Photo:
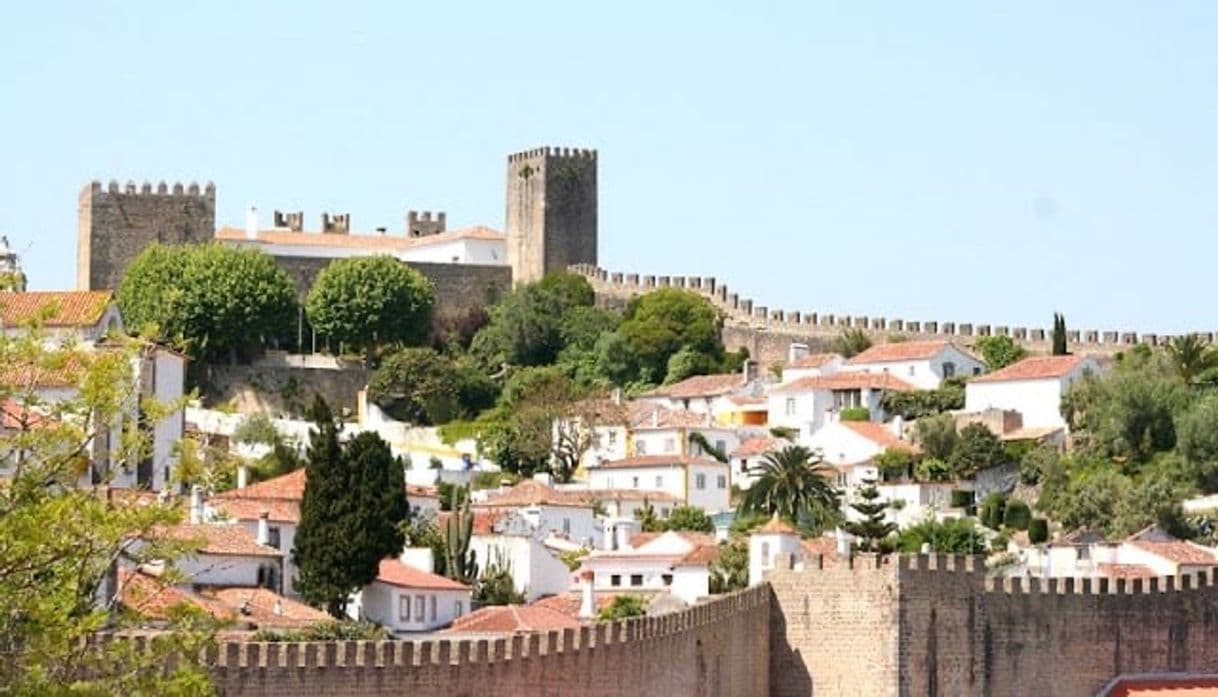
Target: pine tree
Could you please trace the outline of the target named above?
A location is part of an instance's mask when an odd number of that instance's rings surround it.
[[[1066,326],[1064,316],[1059,313],[1054,313],[1054,324],[1052,332],[1052,355],[1068,355],[1067,349]]]
[[[898,529],[895,523],[886,521],[886,512],[891,504],[886,500],[882,500],[876,486],[876,479],[863,479],[863,485],[858,492],[859,500],[851,504],[851,508],[864,518],[859,521],[845,522],[844,529],[859,539],[858,548],[862,551],[878,551],[879,543]]]
[[[405,541],[399,525],[408,515],[402,465],[392,454],[387,444],[374,433],[360,433],[344,447],[339,444],[338,427],[328,406],[318,397],[309,413],[316,426],[310,437],[305,491],[301,506],[301,519],[295,539],[293,555],[300,574],[295,586],[306,601],[325,609],[336,617],[343,618],[349,596],[376,578],[380,561],[387,556],[399,553]]]

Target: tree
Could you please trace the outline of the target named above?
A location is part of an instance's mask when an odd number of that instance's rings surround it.
[[[832,484],[828,468],[819,455],[805,447],[792,445],[780,451],[766,453],[761,464],[749,469],[754,482],[744,495],[740,507],[740,514],[763,514],[769,516],[777,515],[790,521],[811,521],[814,525],[832,519],[838,512],[838,493]]]
[[[1173,338],[1165,349],[1177,373],[1186,384],[1192,385],[1212,376],[1218,368],[1218,349],[1211,345],[1195,333]]]
[[[627,307],[624,320],[617,330],[626,340],[637,367],[636,376],[644,382],[659,383],[668,379],[669,360],[682,349],[704,356],[710,365],[718,365],[724,357],[720,334],[722,323],[719,313],[707,299],[693,292],[674,288],[663,288],[632,299]]]
[[[506,471],[527,476],[539,471],[550,471],[560,483],[570,481],[584,453],[595,444],[596,433],[585,425],[594,420],[589,405],[582,400],[584,394],[555,366],[522,369],[514,373],[505,385],[498,408],[486,416],[485,424],[478,437],[483,453]]]
[[[985,361],[989,370],[995,371],[1017,362],[1027,356],[1027,351],[1008,336],[984,336],[978,338],[975,345]]]
[[[709,577],[709,591],[713,594],[727,593],[747,587],[748,583],[748,549],[747,538],[738,536],[727,542],[720,543],[717,556],[710,563],[708,567]]]
[[[125,273],[116,297],[127,326],[149,338],[177,343],[193,358],[211,360],[222,358],[237,359],[247,355],[265,341],[287,335],[297,319],[296,293],[291,279],[269,256],[257,250],[236,248],[218,244],[173,246],[152,245],[137,256]]]
[[[1218,394],[1208,393],[1199,398],[1189,409],[1176,417],[1175,426],[1178,453],[1194,468],[1198,486],[1207,494],[1218,490]]]
[[[998,531],[1002,527],[1006,506],[1006,501],[1004,495],[994,492],[989,494],[983,499],[979,515],[980,520],[985,526]]]
[[[113,341],[108,351],[91,351],[50,340],[38,320],[23,328],[10,326],[0,342],[0,397],[6,401],[6,428],[0,432],[0,454],[6,463],[6,480],[0,488],[0,656],[0,692],[16,695],[63,694],[211,694],[207,667],[200,664],[200,650],[214,644],[215,622],[186,607],[168,608],[168,631],[153,638],[148,653],[138,652],[130,642],[118,640],[91,651],[83,644],[102,629],[120,635],[136,626],[136,611],[125,612],[115,584],[118,560],[131,565],[166,561],[165,580],[179,580],[182,575],[173,568],[175,558],[197,547],[163,533],[181,521],[181,512],[164,501],[134,501],[109,489],[106,472],[92,469],[89,456],[94,441],[121,419],[130,422],[132,402],[139,396],[131,366],[148,347],[143,342]],[[119,457],[132,461],[150,455],[152,443],[149,429],[129,428],[111,442]],[[41,398],[39,384],[52,375],[77,388],[53,400]],[[165,418],[182,406],[145,399],[144,407],[152,419]],[[82,473],[102,476],[101,486],[81,485]]]
[[[645,496],[641,505],[634,510],[634,518],[640,523],[640,532],[663,532],[665,529],[665,521],[661,520],[656,513],[653,505],[652,505]]]
[[[922,451],[927,457],[944,461],[949,461],[955,449],[959,437],[956,428],[954,417],[949,414],[943,414],[935,416],[918,419],[915,426],[915,438]]]
[[[928,545],[932,553],[953,554],[984,554],[987,550],[984,538],[977,533],[973,521],[967,517],[942,521],[928,520],[916,524],[901,531],[898,536],[897,547],[901,553],[921,553],[923,545]]]
[[[963,409],[965,404],[964,376],[957,376],[943,380],[939,388],[931,390],[915,390],[886,392],[882,398],[882,406],[885,412],[894,415],[898,415],[907,420],[916,420],[950,411]]]
[[[845,522],[844,529],[857,539],[858,548],[863,551],[878,551],[880,542],[897,530],[897,524],[887,520],[887,512],[891,502],[881,499],[874,479],[864,479],[857,493],[859,499],[849,505],[860,516],[862,520]]]
[[[459,414],[459,387],[456,367],[452,359],[430,348],[417,347],[401,349],[387,356],[373,372],[368,384],[368,397],[394,419],[420,425],[444,424]]]
[[[401,552],[404,542],[401,525],[409,517],[402,463],[393,457],[387,444],[374,432],[361,432],[344,446],[339,445],[337,425],[325,401],[318,397],[310,411],[316,428],[310,435],[306,482],[293,554],[300,575],[296,587],[308,602],[324,608],[337,618],[343,618],[349,596],[376,578],[381,559]]]
[[[526,600],[524,595],[516,590],[512,570],[511,560],[505,556],[501,548],[496,547],[494,558],[488,561],[481,576],[476,583],[473,595],[474,602],[484,605],[500,605],[523,604]]]
[[[703,509],[693,506],[676,506],[672,510],[665,524],[666,530],[703,532],[708,533],[714,532],[715,527],[713,522]]]
[[[1001,440],[983,424],[973,423],[967,425],[960,431],[959,438],[948,461],[955,472],[961,476],[970,476],[979,471],[1002,464],[1007,459]]]
[[[553,364],[567,343],[579,344],[590,338],[584,334],[597,331],[589,327],[605,317],[592,317],[583,313],[585,308],[590,310],[594,303],[594,294],[586,279],[578,274],[559,273],[548,275],[537,282],[521,286],[506,295],[489,310],[489,322],[475,335],[469,351],[485,371],[498,371],[503,365],[520,366],[540,366]],[[564,338],[564,331],[571,333]]]
[[[597,621],[604,622],[610,622],[646,615],[646,607],[640,595],[616,595],[610,605],[599,612]]]
[[[1052,355],[1068,355],[1066,325],[1064,316],[1058,313],[1054,313],[1054,321],[1052,333],[1052,349],[1051,351]]]
[[[416,345],[427,341],[430,332],[435,295],[431,282],[418,272],[392,257],[377,256],[340,259],[330,262],[317,276],[306,300],[306,310],[309,321],[317,332],[351,348],[369,353],[378,346],[397,343]]]
[[[872,341],[866,332],[859,328],[850,328],[842,330],[841,334],[834,340],[834,347],[836,351],[844,357],[848,358],[863,352],[872,346]]]
[[[278,433],[269,415],[265,412],[260,411],[245,416],[234,430],[232,436],[234,442],[244,444],[251,444],[274,445],[278,440]]]

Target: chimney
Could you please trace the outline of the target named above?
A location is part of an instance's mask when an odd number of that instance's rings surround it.
[[[247,208],[245,226],[245,234],[247,239],[257,239],[259,223],[258,219],[257,208],[252,205]]]
[[[903,426],[903,418],[899,415],[895,415],[890,424],[890,428],[893,435],[897,438],[902,440],[904,439]]]
[[[277,596],[274,603],[273,608],[273,614],[280,616],[283,614],[283,609],[281,599]]]
[[[259,519],[257,525],[256,540],[258,544],[265,546],[269,546],[270,542],[269,517],[269,512],[264,510],[259,513]]]
[[[808,344],[795,342],[789,345],[788,358],[788,363],[793,363],[801,359],[809,354],[809,348]]]
[[[594,573],[590,570],[586,570],[580,573],[580,578],[582,582],[581,591],[581,602],[578,615],[578,618],[582,620],[590,620],[594,618],[596,614],[596,607],[593,583],[594,583]]]
[[[726,525],[717,525],[715,528],[715,539],[716,543],[727,542],[729,539],[730,527]]]
[[[615,547],[618,551],[631,549],[630,540],[633,535],[633,530],[635,523],[633,520],[619,519],[615,526],[616,543]]]
[[[434,573],[434,560],[431,547],[405,547],[399,557],[399,561],[405,565],[428,573]]]
[[[237,481],[236,485],[237,489],[245,489],[248,485],[249,468],[247,464],[243,463],[237,467]]]
[[[189,522],[196,525],[203,523],[204,498],[203,487],[197,484],[192,486],[189,510]]]
[[[552,482],[552,477],[550,473],[546,472],[535,472],[532,478],[535,481],[547,486],[551,486]]]

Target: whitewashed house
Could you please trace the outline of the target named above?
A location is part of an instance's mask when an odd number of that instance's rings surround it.
[[[710,414],[715,421],[728,421],[728,415],[737,411],[736,406],[730,398],[734,396],[762,395],[766,381],[761,380],[757,372],[757,364],[753,361],[746,361],[740,373],[719,374],[695,376],[669,385],[665,385],[638,396],[635,401],[675,410],[685,410],[703,414]]]
[[[476,555],[480,568],[484,570],[491,564],[509,565],[515,589],[524,595],[527,603],[541,597],[569,591],[571,572],[556,551],[547,546],[544,540],[532,526],[515,515],[508,515],[494,524],[492,532],[488,534],[479,533],[471,536],[470,548]]]
[[[238,487],[215,495],[208,502],[212,518],[231,519],[256,534],[265,517],[267,528],[267,544],[284,554],[283,593],[291,597],[296,597],[295,582],[298,574],[292,556],[295,534],[300,522],[300,508],[306,480],[306,471],[303,467],[290,473],[250,485],[244,486],[247,474],[238,472]]]
[[[488,493],[485,501],[472,503],[475,510],[491,512],[514,513],[529,524],[534,532],[540,533],[543,539],[551,533],[559,535],[588,547],[594,547],[601,538],[601,526],[596,518],[594,504],[586,495],[578,491],[558,490],[536,480],[524,480],[511,487]]]
[[[595,551],[583,559],[580,575],[591,573],[593,589],[597,591],[666,591],[686,603],[691,604],[709,595],[709,564],[717,557],[718,549],[713,536],[684,532],[667,532],[653,536],[640,537],[643,541],[635,547],[608,551]]]
[[[768,391],[769,409],[769,425],[798,430],[798,443],[807,444],[810,437],[844,410],[852,408],[866,408],[872,420],[883,420],[886,415],[882,407],[883,398],[886,393],[913,390],[915,386],[896,376],[884,373],[844,372],[823,376],[802,377],[773,387]]]
[[[710,458],[685,455],[640,455],[605,463],[588,471],[590,488],[609,490],[649,490],[667,492],[680,501],[682,505],[696,506],[712,514],[730,509],[730,465]]]
[[[875,345],[845,361],[841,368],[842,372],[860,372],[876,374],[887,374],[901,379],[919,389],[936,389],[945,378],[981,375],[986,369],[985,362],[949,341],[906,341]]]
[[[1012,410],[1021,414],[1023,428],[1068,428],[1060,410],[1061,398],[1072,385],[1088,374],[1099,374],[1100,366],[1094,358],[1078,355],[1040,356],[1029,357],[994,372],[971,379],[965,386],[965,412],[979,412],[991,409]]]
[[[1100,539],[1093,535],[1076,535],[1077,539],[1020,549],[1024,570],[1027,575],[1046,577],[1084,577],[1145,578],[1209,572],[1218,567],[1218,549],[1173,537],[1153,525],[1122,540],[1113,542]]]
[[[761,527],[753,531],[749,537],[748,585],[753,586],[763,583],[765,574],[777,569],[800,569],[820,558],[819,563],[829,564],[836,563],[840,556],[848,557],[851,545],[850,537],[839,530],[818,538],[802,540],[796,530],[787,523],[775,517]]]
[[[904,437],[902,424],[899,418],[886,423],[855,421],[830,421],[808,439],[808,446],[819,451],[827,463],[838,466],[869,461],[890,448],[916,453],[916,447]]]
[[[755,478],[753,472],[754,468],[761,466],[767,453],[780,451],[793,444],[789,440],[769,436],[754,436],[740,443],[730,454],[731,475],[732,483],[743,490],[748,489],[752,484]]]
[[[464,584],[411,566],[398,559],[381,560],[377,578],[362,590],[359,601],[360,615],[363,619],[377,623],[396,635],[430,631],[443,628],[470,611],[471,589]]]
[[[0,291],[0,329],[7,337],[23,336],[32,321],[38,320],[48,342],[61,343],[67,339],[86,344],[93,344],[102,340],[107,334],[122,332],[124,327],[112,290],[95,291]]]
[[[834,374],[840,371],[845,361],[841,355],[836,353],[809,353],[805,344],[792,344],[789,353],[789,358],[782,371],[782,382],[788,382],[806,377],[820,377]]]

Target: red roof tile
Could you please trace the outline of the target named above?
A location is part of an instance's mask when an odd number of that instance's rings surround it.
[[[785,534],[798,535],[796,529],[775,515],[764,525],[755,530],[756,533],[767,534]]]
[[[641,397],[666,397],[672,399],[683,399],[716,396],[726,394],[743,387],[745,383],[742,374],[738,373],[695,376],[670,385],[665,385],[645,393]]]
[[[301,467],[289,473],[267,480],[255,483],[241,489],[233,489],[217,494],[215,498],[227,499],[232,498],[275,499],[302,500],[307,476],[305,467]]]
[[[284,597],[264,588],[214,588],[201,590],[199,595],[210,600],[221,603],[232,610],[232,616],[241,621],[250,622],[261,628],[286,628],[301,627],[332,620],[331,616],[327,613],[304,604]]]
[[[233,520],[246,521],[257,521],[265,510],[268,514],[268,521],[273,522],[298,524],[300,520],[300,505],[298,501],[287,499],[264,499],[230,498],[228,499],[213,499],[210,503],[217,510]]]
[[[1084,361],[1085,357],[1080,355],[1068,355],[1064,356],[1036,356],[1025,358],[1000,370],[970,379],[970,383],[979,383],[1046,379],[1063,377],[1072,371]]]
[[[918,389],[913,385],[888,373],[847,372],[824,376],[809,376],[776,386],[769,391],[773,393],[803,392],[814,390],[827,390],[884,389],[898,391],[910,391]]]
[[[707,544],[697,546],[682,558],[676,565],[685,566],[706,566],[718,558],[719,554],[719,548],[717,544]]]
[[[1138,548],[1178,564],[1210,566],[1218,566],[1218,560],[1213,552],[1199,545],[1184,540],[1170,541],[1153,541],[1135,540],[1128,543]]]
[[[930,341],[909,341],[884,343],[875,345],[848,359],[845,363],[855,365],[860,364],[930,359],[952,345],[950,341],[932,340]]]
[[[171,585],[154,575],[136,570],[118,569],[119,597],[121,604],[129,610],[149,619],[164,620],[169,618],[169,609],[184,604],[199,608],[216,618],[224,620],[233,619],[235,612],[225,604],[199,596],[186,590]]]
[[[681,409],[674,410],[652,405],[645,405],[652,408],[648,410],[632,410],[632,426],[637,430],[652,428],[692,428],[712,426],[711,417],[707,414]]]
[[[493,509],[489,510],[473,510],[474,521],[472,527],[472,534],[483,535],[495,534],[494,525],[508,515],[506,511]],[[453,514],[449,511],[441,511],[437,513],[436,520],[442,535],[448,521]]]
[[[582,625],[579,620],[556,610],[542,605],[508,605],[485,607],[455,620],[447,632],[452,633],[506,633],[531,632],[578,628]]]
[[[591,507],[584,492],[558,490],[538,481],[529,479],[521,481],[504,492],[498,493],[489,493],[487,501],[474,503],[473,507],[518,507],[538,505],[577,507]]]
[[[712,459],[687,455],[643,455],[606,462],[600,465],[599,469],[620,469],[654,467],[698,465],[705,465],[719,467],[727,467],[727,465]]]
[[[6,327],[26,323],[40,316],[44,312],[49,313],[43,322],[46,327],[91,327],[99,322],[113,299],[112,291],[47,291],[15,292],[5,291],[0,293],[0,320]]]
[[[207,524],[179,524],[166,529],[162,532],[166,538],[181,541],[187,541],[199,544],[197,553],[218,556],[250,556],[281,557],[282,553],[278,550],[268,546],[258,544],[254,536],[245,527],[235,524],[209,523]]]
[[[398,560],[390,558],[381,561],[379,567],[377,581],[403,588],[438,590],[469,590],[468,586],[448,578],[420,570],[405,564]]]
[[[660,502],[676,502],[682,500],[671,493],[665,491],[641,489],[588,489],[581,492],[589,502],[600,501],[640,501],[644,499],[651,503]]]
[[[578,618],[580,608],[582,604],[582,591],[576,591],[540,598],[532,603],[529,607],[541,607],[558,612],[572,618]],[[619,593],[596,591],[594,595],[594,602],[598,611],[610,606]]]
[[[1114,578],[1147,578],[1157,576],[1153,569],[1144,565],[1134,564],[1098,563],[1096,567],[1098,572],[1104,576]]]
[[[1157,675],[1153,676],[1121,677],[1108,688],[1100,693],[1100,697],[1218,697],[1218,676]]]
[[[749,457],[779,450],[790,445],[790,441],[783,439],[766,436],[761,436],[748,439],[744,441],[731,453],[731,457]]]
[[[912,443],[902,440],[892,433],[890,427],[886,424],[861,421],[841,421],[840,424],[877,445],[887,448],[893,448],[913,452],[918,450]]]
[[[802,357],[793,362],[788,363],[787,367],[792,368],[818,368],[830,362],[835,359],[840,359],[841,355],[834,353],[818,353],[816,354],[810,354]]]
[[[692,531],[671,531],[692,546],[715,545],[716,541],[714,535],[708,533],[704,533]],[[635,534],[630,538],[629,543],[632,548],[637,549],[653,541],[662,535],[667,534],[662,532],[641,532]]]

